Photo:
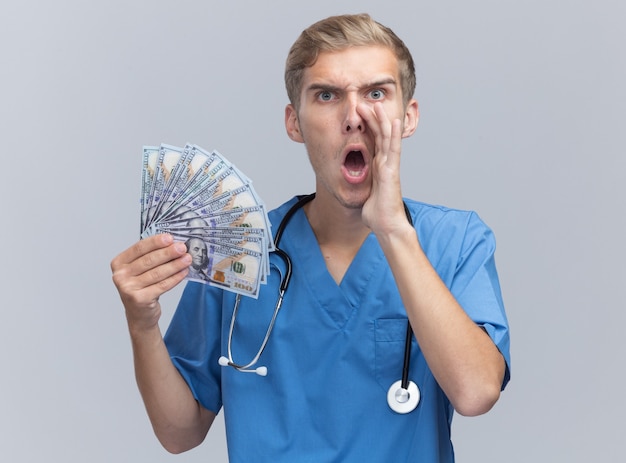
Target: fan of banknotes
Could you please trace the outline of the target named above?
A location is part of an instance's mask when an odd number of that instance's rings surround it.
[[[192,259],[187,278],[238,293],[256,298],[261,284],[265,283],[269,268],[268,253],[274,250],[270,224],[265,206],[252,187],[252,181],[217,151],[209,152],[196,145],[188,144],[183,148],[165,144],[159,146],[144,146],[143,151],[141,206],[141,239],[159,233],[169,233],[177,240],[185,243]]]

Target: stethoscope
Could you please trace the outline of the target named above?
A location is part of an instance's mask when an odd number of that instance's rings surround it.
[[[269,323],[263,340],[256,354],[248,364],[239,364],[234,362],[232,354],[232,340],[237,314],[242,296],[237,294],[231,319],[228,336],[227,349],[228,356],[221,356],[218,361],[221,366],[230,366],[241,372],[248,373],[255,373],[261,376],[266,376],[268,371],[266,366],[255,367],[261,356],[268,342],[278,314],[281,308],[285,293],[289,285],[292,272],[292,263],[288,254],[279,248],[279,242],[286,227],[293,215],[301,208],[316,197],[314,193],[301,197],[286,213],[279,225],[274,238],[275,250],[271,252],[282,258],[285,266],[284,272],[277,267],[280,274],[281,280],[278,293],[278,297],[272,317]],[[393,383],[386,394],[389,407],[394,411],[401,414],[409,413],[417,407],[420,399],[420,391],[416,384],[409,380],[409,371],[412,339],[413,333],[410,323],[407,322],[402,375],[401,379]],[[404,208],[408,221],[412,223],[410,212],[405,203]]]

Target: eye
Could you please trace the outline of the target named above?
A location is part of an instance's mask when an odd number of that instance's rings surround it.
[[[385,94],[383,90],[381,89],[374,89],[369,92],[369,97],[374,100],[379,100],[383,98]]]
[[[331,101],[333,98],[333,93],[329,91],[321,91],[318,95],[318,99],[322,101]]]

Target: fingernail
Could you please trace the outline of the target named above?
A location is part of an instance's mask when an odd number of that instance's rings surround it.
[[[185,244],[179,242],[175,244],[175,249],[181,254],[186,252],[187,250]]]

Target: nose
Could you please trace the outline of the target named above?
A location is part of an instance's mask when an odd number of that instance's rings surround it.
[[[365,129],[365,122],[357,110],[357,105],[358,101],[355,97],[346,98],[345,119],[343,123],[343,131],[346,133],[355,132],[363,132]]]

